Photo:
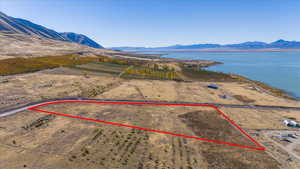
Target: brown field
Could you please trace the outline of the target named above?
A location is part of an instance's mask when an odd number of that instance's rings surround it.
[[[4,118],[0,120],[0,147],[1,151],[0,160],[0,168],[34,168],[99,168],[182,168],[186,169],[209,168],[244,168],[248,169],[257,168],[279,168],[280,165],[265,152],[234,147],[229,147],[219,144],[156,133],[121,127],[56,116],[30,111],[25,111],[9,117]],[[106,105],[75,103],[68,103],[66,104],[50,105],[40,109],[85,117],[131,125],[155,129],[158,127],[160,130],[213,139],[233,142],[245,145],[251,145],[251,142],[230,126],[228,122],[223,119],[211,108],[172,107],[172,106],[161,107],[124,105]],[[10,121],[14,121],[13,125],[9,124]]]

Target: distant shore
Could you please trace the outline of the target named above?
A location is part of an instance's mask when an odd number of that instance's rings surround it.
[[[163,53],[180,52],[300,52],[300,49],[287,49],[273,48],[255,49],[242,49],[224,48],[207,48],[203,49],[171,49],[167,50],[159,49],[153,50],[149,49],[133,50],[124,51],[124,52],[141,53],[146,53],[150,52],[157,53]]]

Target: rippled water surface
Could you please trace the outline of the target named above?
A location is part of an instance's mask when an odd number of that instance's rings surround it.
[[[182,52],[178,53],[170,53],[162,57],[167,57],[185,59],[198,59],[218,61],[224,63],[224,64],[214,66],[207,68],[209,70],[230,73],[233,73],[245,76],[251,79],[260,81],[270,85],[274,87],[283,89],[288,92],[297,97],[300,98],[300,52]]]

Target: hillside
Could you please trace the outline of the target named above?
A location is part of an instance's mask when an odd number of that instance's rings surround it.
[[[84,53],[89,55],[98,54],[104,55],[108,54],[117,53],[117,52],[111,50],[103,49],[99,49],[93,48],[83,45],[77,43],[73,43],[68,41],[62,41],[45,38],[41,38],[37,36],[27,35],[25,34],[11,33],[0,31],[0,60],[3,59],[21,57],[25,58],[32,57],[52,56],[56,56],[74,53]]]
[[[24,19],[11,17],[1,12],[0,13],[0,31],[3,32],[3,31],[12,33],[16,34],[20,34],[34,36],[55,40],[73,42],[88,46],[95,48],[103,48],[102,46],[97,43],[86,36],[80,34],[72,33],[61,33],[54,31],[56,30],[49,29],[43,26],[36,24]]]
[[[23,19],[10,17],[5,14],[1,12],[0,13],[0,31],[6,31],[14,33],[30,35],[34,35],[42,37],[47,38],[64,41],[68,40],[65,38],[57,32],[53,30],[47,28],[40,25],[35,24],[29,21]]]
[[[91,39],[86,36],[81,34],[77,34],[72,32],[62,32],[64,33],[60,33],[63,37],[73,42],[81,44],[95,48],[102,48],[104,47],[100,45]]]

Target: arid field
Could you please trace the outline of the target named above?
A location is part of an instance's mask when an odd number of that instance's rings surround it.
[[[277,141],[268,136],[268,131],[285,131],[290,129],[282,125],[282,120],[289,118],[300,120],[299,111],[295,110],[275,109],[254,109],[251,105],[258,105],[300,107],[299,101],[282,97],[281,93],[273,92],[267,88],[259,86],[256,82],[242,80],[225,74],[201,71],[191,77],[192,70],[171,61],[149,63],[145,62],[121,62],[113,60],[97,62],[42,70],[30,73],[2,76],[0,80],[0,106],[3,111],[37,101],[68,97],[86,97],[98,99],[105,99],[172,102],[184,102],[239,105],[250,105],[251,108],[241,108],[219,107],[223,112],[266,148],[266,152],[210,142],[124,127],[65,117],[29,110],[24,111],[5,117],[0,118],[0,168],[10,168],[51,169],[58,168],[71,169],[126,168],[130,169],[155,168],[193,169],[200,168],[246,168],[252,169],[299,168],[299,161],[275,143]],[[43,110],[111,122],[203,138],[210,139],[242,145],[255,146],[247,137],[240,132],[212,108],[202,107],[126,105],[79,103],[62,103],[39,107]],[[219,88],[214,90],[206,86],[212,83],[218,84]]]
[[[117,126],[57,116],[31,111],[25,111],[12,116],[1,119],[0,123],[1,129],[1,153],[10,155],[1,156],[1,168],[19,168],[25,166],[25,168],[55,168],[59,167],[70,168],[179,168],[279,168],[279,164],[265,152],[230,146],[198,140]],[[235,129],[212,108],[204,108],[168,106],[118,105],[83,103],[63,103],[43,107],[39,109],[106,121],[175,133],[233,143],[241,145],[255,146],[251,141]],[[37,161],[32,159],[39,157]],[[8,123],[13,121],[13,125]]]

